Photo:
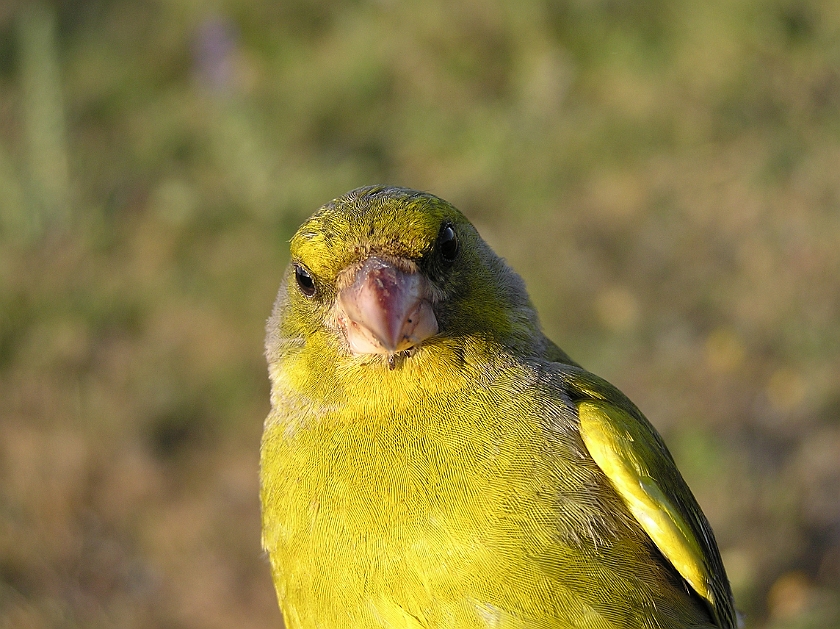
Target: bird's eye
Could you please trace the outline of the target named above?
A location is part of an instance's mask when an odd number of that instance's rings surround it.
[[[459,247],[457,236],[453,227],[447,223],[442,228],[438,240],[439,250],[443,259],[449,262],[454,261],[458,253]]]
[[[301,264],[295,264],[295,276],[298,287],[305,297],[311,297],[315,295],[316,291],[316,287],[313,279],[311,275]]]

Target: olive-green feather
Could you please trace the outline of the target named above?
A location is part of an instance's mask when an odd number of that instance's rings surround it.
[[[718,625],[725,629],[734,629],[738,623],[731,592],[711,527],[686,484],[662,439],[646,419],[626,397],[604,381],[582,370],[576,381],[578,393],[587,396],[577,400],[581,436],[590,454],[609,480],[632,514],[660,551],[699,596],[707,602]]]

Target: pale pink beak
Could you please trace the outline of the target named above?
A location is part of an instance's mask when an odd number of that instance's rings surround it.
[[[339,292],[338,299],[339,310],[338,319],[353,352],[359,354],[394,354],[413,347],[438,332],[438,324],[426,292],[428,280],[420,272],[408,273],[375,256],[368,259],[357,271],[352,284]]]

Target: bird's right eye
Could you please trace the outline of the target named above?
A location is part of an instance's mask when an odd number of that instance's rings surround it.
[[[295,264],[295,277],[298,287],[305,297],[311,297],[315,295],[316,291],[314,280],[309,272],[301,264]]]

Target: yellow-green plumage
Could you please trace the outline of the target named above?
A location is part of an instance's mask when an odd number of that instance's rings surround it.
[[[292,240],[292,261],[268,326],[267,351],[272,387],[272,410],[266,421],[262,450],[263,543],[269,555],[281,607],[289,629],[393,627],[419,628],[558,627],[602,628],[735,627],[731,595],[711,530],[654,429],[619,391],[576,365],[543,335],[520,279],[488,248],[462,214],[437,197],[401,189],[373,187],[354,191],[328,205],[306,222]],[[409,261],[432,285],[439,332],[398,356],[353,353],[335,322],[336,296],[343,277],[371,255]],[[641,524],[619,470],[638,469],[654,519],[667,518],[683,538],[660,536]],[[457,257],[451,264],[439,258],[439,234],[443,224],[451,224],[460,242]],[[295,284],[295,264],[309,269],[317,291],[308,298]],[[634,448],[629,465],[610,473],[615,448]],[[582,437],[579,407],[588,431]],[[671,562],[689,565],[680,572]]]

